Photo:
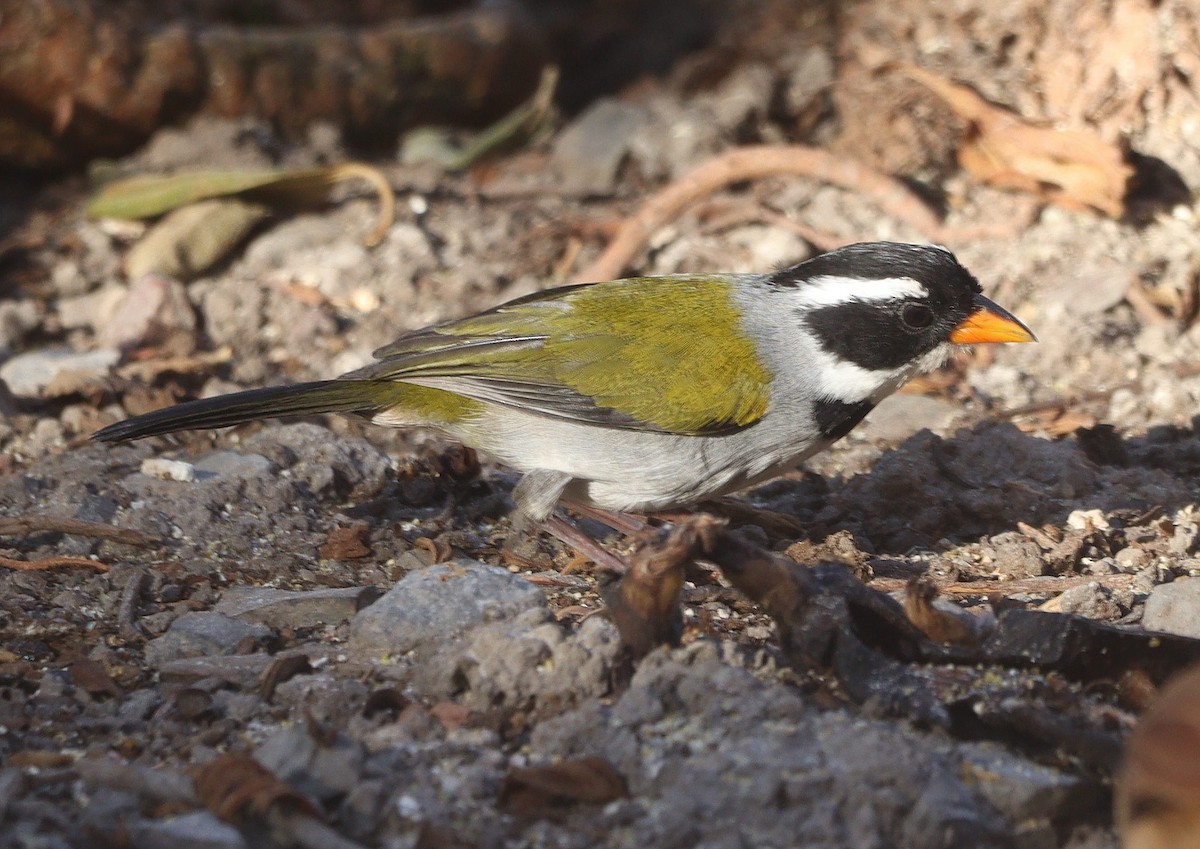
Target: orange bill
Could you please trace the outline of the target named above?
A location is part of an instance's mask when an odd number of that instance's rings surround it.
[[[975,310],[949,334],[950,341],[959,344],[971,344],[1009,342],[1030,342],[1037,341],[1035,335],[1016,317],[989,299],[981,295],[976,295],[974,301]]]

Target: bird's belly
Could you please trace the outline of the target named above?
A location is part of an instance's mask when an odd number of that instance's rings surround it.
[[[495,409],[456,436],[520,472],[542,469],[561,471],[575,478],[564,495],[572,501],[611,510],[646,511],[669,509],[735,491],[786,471],[826,445],[817,434],[790,427],[788,422],[767,417],[750,428],[730,434],[691,436],[588,426],[506,409]]]

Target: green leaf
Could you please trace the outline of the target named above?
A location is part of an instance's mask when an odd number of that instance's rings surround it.
[[[292,210],[314,206],[325,201],[332,187],[342,180],[358,178],[367,180],[378,193],[381,205],[379,223],[364,240],[367,245],[378,244],[394,220],[395,196],[386,178],[379,170],[361,163],[352,162],[320,168],[285,170],[237,171],[230,172],[214,171],[189,172],[166,176],[139,176],[110,183],[94,195],[87,205],[87,214],[93,218],[143,219],[156,217],[177,208],[203,200],[224,197],[234,197],[284,210]]]

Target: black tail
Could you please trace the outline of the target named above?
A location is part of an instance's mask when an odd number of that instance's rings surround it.
[[[257,389],[187,402],[134,417],[108,426],[94,433],[91,438],[98,441],[113,442],[136,439],[188,429],[220,428],[272,417],[305,415],[328,412],[372,412],[389,406],[386,398],[390,384],[386,381],[336,379]]]

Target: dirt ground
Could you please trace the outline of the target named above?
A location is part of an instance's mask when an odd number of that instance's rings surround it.
[[[683,644],[654,650],[630,671],[593,576],[554,540],[517,535],[507,518],[515,476],[431,433],[391,431],[332,416],[113,446],[87,442],[94,428],[178,398],[342,374],[405,331],[574,279],[651,193],[736,145],[804,143],[903,180],[945,218],[936,235],[870,193],[810,175],[755,178],[705,195],[654,232],[628,272],[761,271],[793,264],[832,244],[868,240],[942,241],[1041,341],[971,353],[884,403],[846,438],[798,472],[741,497],[732,521],[753,540],[810,566],[838,560],[873,588],[901,595],[908,579],[925,573],[958,605],[1053,612],[1140,633],[1150,595],[1199,574],[1200,212],[1185,188],[1200,185],[1200,16],[1184,1],[763,4],[704,48],[561,119],[552,133],[459,174],[376,157],[398,194],[398,216],[377,247],[364,248],[376,201],[345,188],[334,204],[270,219],[214,270],[190,281],[125,279],[123,260],[143,226],[85,217],[86,182],[75,175],[5,188],[0,239],[0,448],[0,847],[252,847],[272,845],[415,847],[1116,847],[1109,805],[1117,748],[1143,705],[1128,684],[1081,661],[1070,670],[989,666],[1005,697],[1079,712],[1091,737],[1024,723],[970,725],[908,710],[882,691],[863,698],[836,668],[798,667],[781,645],[776,622],[709,567],[693,568],[683,591]],[[1056,193],[1052,174],[1010,189],[986,184],[955,158],[973,126],[927,87],[895,69],[909,63],[971,87],[1036,127],[1076,131],[1126,150],[1137,171],[1117,210]],[[329,163],[353,156],[334,125],[289,141],[254,119],[199,118],[161,131],[117,165],[125,173]],[[1179,591],[1154,627],[1200,637],[1200,594]],[[967,665],[948,662],[918,669],[943,695],[966,685]],[[207,763],[229,786],[205,791],[197,774]]]

